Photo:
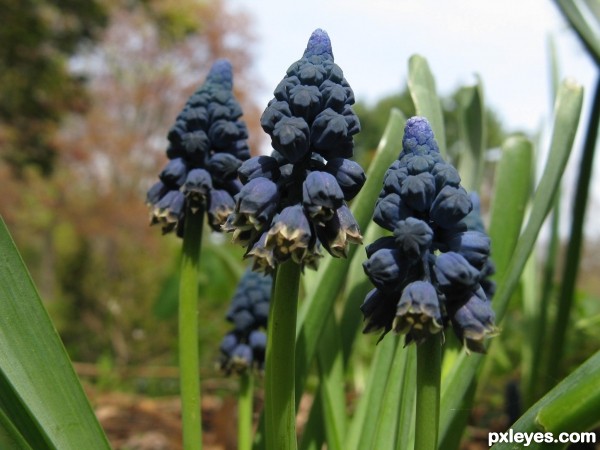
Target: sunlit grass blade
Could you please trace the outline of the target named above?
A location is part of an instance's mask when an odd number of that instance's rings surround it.
[[[581,2],[576,2],[572,0],[555,0],[560,10],[577,34],[590,54],[595,60],[596,64],[600,65],[600,34],[597,7],[590,10],[593,21],[588,21],[581,7]]]
[[[30,442],[32,447],[38,449],[50,448],[63,450],[98,449],[110,449],[109,445],[79,382],[60,339],[50,320],[24,264],[2,220],[0,220],[0,305],[0,369],[0,390],[14,392],[14,403],[2,406],[6,415],[14,424],[13,414],[21,414],[32,428],[19,428],[19,432],[26,440],[30,434],[44,438],[44,446],[37,446],[38,442]]]
[[[405,413],[405,409],[412,412],[414,404],[414,376],[416,363],[414,346],[405,348],[401,345],[398,345],[394,356],[382,402],[372,448],[380,450],[395,450],[400,439],[406,444],[407,436],[400,433],[400,423],[411,422]],[[404,425],[402,431],[407,431]],[[409,394],[402,397],[402,393]],[[412,381],[412,386],[407,384]]]
[[[569,157],[571,152],[579,120],[583,97],[583,90],[581,86],[571,81],[565,81],[559,89],[555,109],[555,117],[548,159],[533,198],[531,213],[505,273],[498,271],[498,290],[494,298],[494,308],[499,320],[503,317],[510,296],[519,281],[520,275],[535,244],[541,228],[551,208]]]
[[[321,394],[320,398],[322,403],[328,449],[333,450],[344,450],[343,443],[346,433],[346,411],[343,354],[341,350],[340,331],[334,315],[330,313],[322,333],[321,342],[317,350],[317,359],[321,384]]]
[[[0,447],[4,450],[32,450],[32,448],[1,408],[0,411]]]
[[[459,159],[460,163],[458,169],[461,176],[461,184],[469,191],[478,191],[483,177],[485,157],[486,128],[484,100],[483,95],[483,88],[480,79],[476,85],[462,88],[459,92],[458,97],[458,115],[459,133],[462,145],[462,151]]]
[[[582,432],[593,429],[600,424],[600,352],[597,352],[543,397],[533,406],[512,426],[513,432],[534,432],[538,431],[555,433],[555,438],[560,433]],[[495,450],[511,450],[515,448],[515,443],[499,443],[491,447]],[[532,442],[528,448],[533,449],[545,449],[551,447],[546,443]],[[555,447],[560,449],[565,445]]]
[[[325,441],[325,434],[323,412],[320,387],[319,386],[315,392],[313,401],[307,422],[299,444],[299,450],[321,450]]]
[[[505,312],[508,301],[518,284],[523,269],[536,242],[541,227],[550,209],[571,151],[581,111],[583,92],[581,86],[567,81],[559,89],[555,110],[555,119],[548,160],[533,199],[531,212],[525,228],[518,241],[509,263],[504,271],[498,273],[499,286],[493,301],[498,323],[500,323]],[[458,408],[468,389],[482,359],[482,355],[468,355],[463,351],[459,356],[453,368],[442,383],[440,433],[442,440],[453,420],[454,413]]]
[[[360,307],[369,291],[373,289],[373,285],[364,274],[364,270],[362,264],[366,259],[366,255],[363,250],[356,253],[351,262],[346,282],[346,286],[344,308],[340,320],[340,327],[342,351],[346,364],[351,354],[353,345],[362,328],[363,315],[360,311]],[[372,223],[368,227],[364,235],[364,243],[371,243],[388,232],[377,225]]]
[[[523,137],[510,137],[501,146],[502,156],[496,169],[494,192],[491,208],[489,234],[492,244],[491,254],[497,271],[497,281],[504,274],[516,245],[521,230],[526,208],[529,201],[534,182],[534,155],[532,143]]]
[[[416,111],[417,115],[426,117],[430,123],[439,147],[441,154],[446,158],[446,145],[444,127],[444,123],[441,102],[436,92],[435,80],[430,69],[426,59],[419,55],[413,55],[409,60],[408,86]]]
[[[378,420],[380,409],[384,396],[389,373],[394,360],[394,356],[399,345],[399,338],[390,336],[378,343],[371,365],[366,385],[366,390],[362,393],[350,425],[345,447],[346,450],[358,450],[374,448],[372,444],[376,433]]]
[[[537,340],[541,333],[541,325],[540,316],[541,304],[540,306],[541,297],[538,291],[539,282],[537,270],[537,253],[534,249],[524,269],[520,286],[522,301],[522,309],[524,329],[524,341],[522,347],[521,368],[521,391],[524,405],[530,406],[533,401],[532,387],[539,383],[539,379],[535,378],[538,374],[534,367],[537,362],[536,355],[540,353],[540,348]]]
[[[553,328],[551,332],[552,339],[549,353],[547,386],[550,387],[559,376],[561,364],[567,337],[567,331],[575,294],[575,288],[580,265],[580,260],[584,235],[584,225],[594,163],[594,159],[600,123],[600,78],[598,78],[584,144],[583,152],[580,163],[575,195],[571,217],[571,224],[567,249],[562,274],[562,283],[559,295],[559,300],[557,312]]]
[[[296,361],[296,401],[297,405],[301,394],[308,369],[314,357],[316,348],[321,336],[321,332],[332,309],[334,302],[342,288],[352,256],[356,253],[356,246],[350,246],[347,259],[338,259],[325,257],[318,271],[310,277],[310,281],[306,283],[307,287],[307,294],[298,314]],[[401,112],[395,109],[391,111],[389,121],[375,156],[367,172],[367,180],[361,191],[353,201],[351,208],[353,214],[361,230],[366,230],[368,225],[371,220],[375,202],[381,189],[385,171],[397,157],[400,151],[404,125],[406,121]]]

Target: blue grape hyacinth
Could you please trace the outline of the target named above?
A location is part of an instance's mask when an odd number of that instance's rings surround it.
[[[267,337],[265,332],[267,325],[272,283],[272,277],[247,270],[244,274],[237,288],[226,316],[227,320],[233,324],[233,329],[226,334],[221,343],[220,350],[221,354],[220,367],[226,374],[237,373],[242,373],[254,367],[262,371],[264,367]]]
[[[242,187],[237,177],[237,170],[250,155],[247,140],[248,135],[245,123],[241,120],[242,110],[233,93],[233,78],[231,64],[225,58],[214,62],[204,83],[188,100],[168,134],[169,143],[166,153],[169,161],[159,175],[159,180],[147,192],[147,202],[151,209],[151,225],[161,225],[164,234],[175,230],[178,236],[183,236],[184,216],[188,208],[194,213],[202,207],[206,210],[210,227],[218,232],[235,205],[233,198]]]
[[[460,184],[460,176],[454,167],[442,159],[429,122],[423,117],[412,117],[406,123],[402,152],[385,174],[383,188],[376,203],[373,221],[394,234],[379,239],[366,247],[368,259],[363,264],[365,272],[375,287],[367,296],[361,308],[366,321],[364,332],[383,330],[382,338],[391,330],[406,335],[406,343],[421,342],[451,325],[459,339],[470,351],[485,352],[483,340],[496,333],[491,302],[494,285],[488,278],[494,271],[490,257],[490,240],[485,232],[479,212],[478,198],[467,193]]]
[[[335,257],[345,257],[349,243],[362,243],[362,237],[359,228],[346,203],[357,195],[366,179],[363,169],[355,162],[349,159],[353,154],[353,135],[360,131],[359,121],[351,107],[354,102],[354,95],[339,66],[334,63],[330,39],[325,31],[318,29],[311,36],[302,58],[291,65],[261,117],[262,128],[271,138],[273,150],[271,155],[252,158],[242,164],[238,171],[243,187],[235,199],[234,211],[227,220],[224,229],[233,233],[233,240],[248,248],[245,256],[253,258],[255,271],[272,272],[278,264],[290,259],[304,267],[316,268],[322,247]]]

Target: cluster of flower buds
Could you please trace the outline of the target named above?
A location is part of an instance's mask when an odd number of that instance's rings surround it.
[[[315,268],[319,258],[321,245],[334,257],[346,257],[348,243],[360,243],[362,239],[359,228],[346,203],[357,195],[366,179],[363,169],[355,162],[349,159],[353,154],[353,137],[360,129],[359,121],[351,107],[354,102],[354,95],[339,66],[334,63],[330,39],[323,30],[318,29],[311,36],[302,58],[290,66],[286,75],[274,91],[274,97],[269,103],[261,118],[262,128],[271,136],[273,151],[271,155],[249,159],[238,170],[243,187],[235,199],[234,213],[227,219],[224,229],[233,233],[233,241],[247,247],[247,256],[254,258],[254,270],[270,272],[279,264],[290,258],[300,265]]]
[[[220,367],[226,374],[237,373],[242,373],[252,367],[256,367],[261,371],[264,367],[267,337],[264,331],[267,327],[269,307],[269,302],[271,295],[272,277],[247,270],[242,277],[232,300],[230,308],[226,316],[227,320],[233,324],[234,328],[223,339],[220,348],[221,354]]]
[[[493,265],[489,262],[490,242],[477,211],[471,214],[473,203],[468,193],[461,187],[459,174],[451,164],[445,162],[440,153],[430,125],[425,118],[413,117],[407,121],[403,142],[403,151],[385,174],[384,185],[375,208],[373,221],[394,234],[379,239],[366,247],[368,259],[363,265],[365,272],[375,287],[367,296],[361,308],[366,320],[365,332],[383,330],[383,336],[391,330],[406,335],[406,343],[424,341],[430,335],[441,331],[448,325],[452,326],[457,336],[470,351],[484,352],[483,339],[496,333],[490,299],[481,285],[493,271]]]
[[[237,178],[237,170],[250,155],[247,143],[248,132],[245,123],[241,120],[242,110],[233,95],[232,67],[228,60],[219,60],[214,63],[204,83],[188,100],[168,135],[169,145],[166,152],[169,162],[158,176],[160,180],[151,187],[147,194],[147,202],[151,208],[151,224],[159,224],[164,234],[175,230],[178,235],[182,237],[185,213],[188,208],[194,213],[203,207],[207,212],[210,226],[218,232],[235,205],[233,198],[239,191],[242,186]]]

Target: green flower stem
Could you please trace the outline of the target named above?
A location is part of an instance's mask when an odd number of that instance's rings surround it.
[[[297,308],[300,276],[301,270],[299,265],[290,260],[279,266],[274,281],[273,294],[271,298],[269,315],[267,344],[265,390],[266,442],[268,450],[293,450],[297,448],[295,424],[295,347]]]
[[[415,450],[437,450],[440,404],[441,357],[441,332],[430,337],[421,344],[417,346],[417,372],[415,436]]]
[[[181,399],[183,434],[183,445],[186,450],[201,450],[202,444],[199,363],[198,338],[198,280],[204,212],[203,208],[195,213],[188,208],[185,217],[182,260],[180,277],[179,296],[179,355]]]
[[[241,375],[240,380],[240,390],[238,398],[238,450],[250,450],[252,447],[253,405],[254,385],[254,377],[250,369]]]

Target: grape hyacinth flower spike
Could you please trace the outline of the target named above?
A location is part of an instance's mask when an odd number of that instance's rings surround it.
[[[406,343],[420,343],[451,325],[458,337],[470,351],[485,352],[484,339],[497,333],[490,301],[494,285],[486,278],[494,272],[490,257],[490,241],[483,228],[478,209],[473,211],[473,200],[460,184],[460,178],[455,168],[441,157],[429,122],[423,117],[413,117],[407,121],[401,154],[385,174],[384,184],[375,208],[373,221],[394,234],[379,239],[366,247],[368,259],[363,265],[365,272],[375,287],[367,296],[361,308],[366,321],[365,332],[383,330],[382,338],[391,330],[406,335]]]
[[[254,367],[263,371],[266,346],[266,336],[265,331],[267,327],[269,306],[273,278],[269,275],[263,275],[247,269],[239,283],[226,316],[227,320],[233,324],[233,329],[228,332],[222,341],[220,349],[221,353],[220,368],[227,374],[236,373],[241,374],[246,372]]]
[[[174,231],[182,240],[182,253],[179,288],[178,323],[180,390],[182,417],[183,445],[185,449],[198,450],[202,447],[202,429],[199,415],[201,394],[199,370],[198,321],[198,281],[204,216],[207,212],[209,225],[217,232],[234,207],[233,197],[239,192],[241,184],[237,178],[237,170],[245,159],[249,158],[246,126],[241,119],[242,111],[233,94],[233,80],[231,64],[226,60],[218,60],[212,66],[204,83],[188,100],[167,136],[169,143],[166,153],[169,161],[159,176],[159,181],[150,188],[147,194],[147,201],[151,209],[151,223],[160,225],[164,234]]]
[[[360,129],[359,121],[351,107],[354,102],[354,95],[339,66],[334,63],[330,39],[325,31],[318,29],[311,36],[302,58],[291,65],[261,117],[261,125],[271,138],[273,150],[271,155],[252,158],[243,163],[238,171],[243,186],[236,197],[233,211],[223,228],[233,234],[233,240],[248,248],[245,256],[254,258],[254,270],[270,272],[279,264],[290,259],[302,266],[316,267],[321,247],[336,257],[345,257],[349,243],[362,243],[362,238],[358,226],[346,203],[357,195],[366,179],[363,169],[355,162],[349,159],[353,154],[353,137]]]
[[[194,213],[201,209],[207,211],[209,226],[218,232],[235,205],[233,198],[242,186],[237,178],[237,170],[250,155],[246,140],[248,136],[246,125],[241,119],[242,109],[233,94],[233,80],[231,63],[223,58],[214,63],[203,85],[189,98],[168,134],[169,143],[166,152],[169,161],[159,175],[159,180],[147,192],[147,202],[151,209],[151,223],[160,225],[164,234],[175,230],[178,236],[183,237],[184,217],[188,209]]]

